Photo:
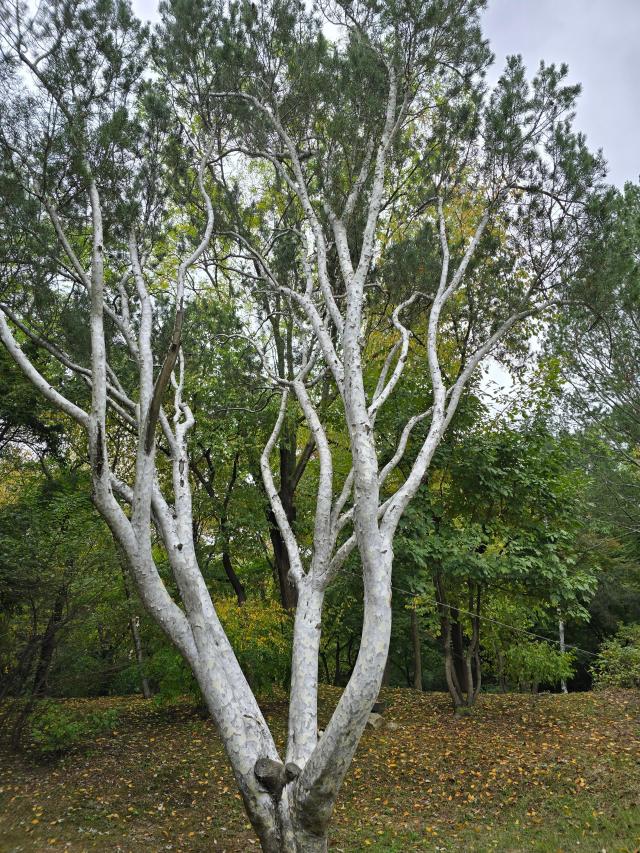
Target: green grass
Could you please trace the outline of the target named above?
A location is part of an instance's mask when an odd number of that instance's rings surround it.
[[[337,851],[520,851],[524,853],[640,850],[640,693],[634,692],[541,696],[487,695],[473,715],[455,719],[446,696],[391,689],[385,719],[395,725],[366,732],[340,796],[332,824],[331,849]],[[79,711],[118,709],[118,727],[56,762],[43,764],[28,756],[0,755],[0,852],[25,851],[198,851],[239,853],[258,848],[240,802],[219,741],[210,725],[187,701],[168,711],[138,699],[106,699],[69,702]],[[265,709],[280,744],[285,737],[285,703],[278,702]],[[326,720],[340,693],[332,688],[322,688],[321,721]]]
[[[367,838],[346,849],[369,851],[374,853],[400,853],[407,850],[474,851],[509,851],[513,853],[549,853],[581,851],[588,853],[635,853],[640,847],[640,811],[637,806],[613,805],[606,809],[597,807],[604,805],[595,798],[586,797],[579,800],[564,796],[545,803],[536,802],[529,806],[521,805],[502,815],[498,821],[486,823],[481,820],[473,827],[467,827],[453,839],[422,835],[417,832],[408,832],[401,837],[386,833],[369,843]]]

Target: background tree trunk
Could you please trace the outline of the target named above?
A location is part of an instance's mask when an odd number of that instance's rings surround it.
[[[413,688],[422,692],[423,687],[422,680],[422,670],[421,647],[419,623],[418,616],[414,607],[410,610],[411,618],[411,632],[413,649],[414,665],[414,671]]]
[[[565,652],[565,641],[564,622],[560,617],[559,622],[559,645],[560,651],[563,655]],[[566,680],[563,678],[561,681],[561,689],[562,693],[568,693],[568,690]]]
[[[267,512],[267,517],[269,524],[269,534],[273,549],[274,557],[274,568],[280,594],[280,599],[283,607],[288,610],[295,609],[297,602],[297,594],[295,588],[289,579],[290,563],[287,549],[273,512],[270,508]],[[293,519],[288,512],[287,517],[290,523]],[[283,503],[286,512],[287,504]]]
[[[139,673],[141,690],[142,694],[145,699],[149,699],[153,696],[145,673],[144,662],[144,654],[136,615],[133,611],[133,600],[131,595],[127,578],[127,571],[124,561],[124,556],[119,549],[123,587],[128,608],[130,612],[129,625],[134,645],[134,650]]]
[[[11,732],[11,746],[15,749],[19,748],[27,720],[38,699],[46,695],[47,689],[47,680],[55,651],[58,632],[63,622],[64,605],[66,601],[67,588],[65,584],[57,591],[52,610],[39,644],[39,653],[34,676],[30,693],[16,719]]]

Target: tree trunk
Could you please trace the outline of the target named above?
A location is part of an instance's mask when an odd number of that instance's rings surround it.
[[[463,705],[463,700],[459,682],[458,681],[452,654],[451,621],[446,614],[441,616],[441,626],[443,642],[445,673],[448,689],[454,705],[456,709]]]
[[[27,642],[25,646],[19,654],[16,666],[6,674],[3,674],[3,681],[0,690],[0,704],[9,695],[19,695],[23,692],[31,671],[36,650],[38,643],[37,635],[31,637]]]
[[[505,693],[507,688],[504,665],[504,656],[502,650],[498,650],[496,658],[497,660],[498,676],[498,680],[501,693]]]
[[[559,617],[559,645],[561,654],[565,654],[565,642],[564,621]],[[568,691],[566,680],[563,678],[561,681],[561,690],[565,695]]]
[[[246,592],[244,586],[233,568],[227,545],[225,540],[222,553],[222,562],[225,573],[230,583],[233,588],[237,598],[238,604],[241,605],[246,601]]]
[[[476,700],[480,692],[482,685],[482,673],[480,656],[479,651],[479,645],[476,645],[474,656],[474,660],[475,664],[474,669],[475,677],[474,700]]]
[[[318,664],[321,633],[321,622],[324,593],[314,587],[312,583],[301,583],[294,625],[289,714],[289,734],[286,759],[303,767],[317,744],[317,704]]]
[[[414,671],[413,688],[419,691],[423,691],[422,676],[422,669],[421,648],[419,624],[417,613],[414,607],[410,610],[411,616],[411,632],[413,649],[414,663]]]
[[[37,700],[46,694],[47,688],[47,681],[55,650],[58,632],[62,620],[67,591],[66,585],[58,590],[54,601],[53,608],[40,642],[39,649],[39,656],[32,684],[31,694],[26,701],[15,722],[11,735],[11,746],[15,749],[19,748],[26,721]]]
[[[144,656],[137,618],[133,611],[133,603],[127,579],[127,570],[124,562],[125,558],[121,551],[118,552],[121,558],[121,571],[123,582],[123,586],[128,607],[130,614],[129,625],[134,645],[135,656],[139,674],[142,694],[145,699],[153,698],[149,683],[144,671]]]
[[[273,798],[273,823],[262,832],[254,825],[259,836],[263,853],[328,853],[328,833],[326,829],[322,831],[312,830],[307,827],[296,799],[295,782],[286,785],[281,794]]]
[[[459,621],[459,615],[456,608],[450,608],[451,620],[452,652],[456,678],[460,688],[466,692],[467,684],[467,677],[465,661],[464,639],[462,626]]]
[[[66,600],[66,585],[57,592],[52,611],[40,644],[39,658],[33,682],[33,697],[39,697],[45,695],[47,690],[47,680],[52,661],[56,643],[56,635],[62,619],[64,604]]]
[[[472,614],[472,634],[466,656],[468,685],[467,702],[468,707],[474,705],[480,690],[481,684],[480,637],[480,617],[481,595],[480,585],[476,584],[474,597],[474,584],[469,580],[469,609]]]
[[[327,654],[323,651],[320,651],[320,660],[322,663],[324,671],[326,683],[331,683],[332,680],[328,664]]]
[[[115,650],[114,640],[108,629],[99,621],[96,626],[100,647],[100,655],[101,665],[99,677],[99,685],[97,691],[97,695],[102,696],[108,695],[110,682],[110,673],[113,669],[114,664]]]
[[[231,496],[237,478],[239,453],[237,452],[235,456],[230,479],[227,485],[220,518],[220,530],[222,542],[222,562],[225,573],[235,592],[239,605],[242,605],[246,600],[246,594],[245,589],[233,567],[230,554],[228,528],[228,515]]]
[[[129,621],[130,628],[134,645],[135,655],[139,673],[142,694],[145,699],[153,698],[149,683],[144,671],[144,658],[141,640],[139,631],[137,618],[132,615]]]
[[[287,548],[272,510],[268,509],[267,515],[269,526],[269,532],[274,554],[274,566],[279,589],[282,606],[289,611],[295,609],[297,601],[296,591],[289,578],[290,564]]]
[[[457,674],[453,651],[452,613],[456,613],[447,605],[446,594],[440,572],[436,571],[433,577],[433,581],[439,606],[445,670],[445,676],[449,692],[456,710],[463,705],[463,699],[460,680]]]
[[[342,674],[341,671],[341,647],[340,642],[338,637],[336,637],[335,646],[335,669],[333,682],[334,686],[339,686],[340,684]]]
[[[465,667],[465,683],[466,703],[467,707],[472,707],[474,700],[474,689],[472,660],[472,651],[470,647],[466,650],[464,659]]]

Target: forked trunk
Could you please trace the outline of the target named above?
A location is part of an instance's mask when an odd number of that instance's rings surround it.
[[[451,641],[451,624],[449,618],[444,618],[442,627],[445,673],[448,689],[454,705],[456,709],[463,705],[462,691],[458,682],[452,654]]]
[[[283,793],[282,798],[277,804],[273,802],[272,823],[265,826],[254,825],[264,853],[327,853],[328,847],[328,833],[326,828],[323,832],[316,829],[312,831],[301,820],[294,803],[293,785],[287,787]],[[287,794],[291,790],[291,797]]]

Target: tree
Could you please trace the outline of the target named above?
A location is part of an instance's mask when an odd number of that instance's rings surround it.
[[[640,187],[629,182],[621,193],[613,189],[598,203],[592,229],[580,252],[580,262],[567,287],[566,306],[559,323],[550,332],[549,347],[558,358],[566,382],[565,397],[569,404],[568,411],[580,426],[588,463],[602,487],[599,501],[600,515],[634,536],[639,529],[634,468],[639,468],[637,449],[640,437],[638,426],[640,419],[640,363],[638,356],[640,337],[639,289],[640,285]],[[607,448],[620,458],[614,461]]]
[[[105,692],[104,683],[113,677],[111,670],[118,647],[128,640],[128,612],[119,580],[120,570],[109,534],[89,500],[84,473],[50,465],[46,478],[34,463],[24,462],[20,467],[2,463],[3,498],[0,510],[0,603],[3,616],[0,626],[0,697],[20,699],[16,704],[8,702],[4,709],[5,722],[13,716],[12,725],[6,727],[14,746],[19,745],[27,718],[38,700],[63,690],[80,693],[90,685],[95,693]],[[78,683],[79,659],[86,665],[82,674],[83,683]],[[74,632],[81,632],[81,639],[73,638]]]
[[[632,449],[638,442],[638,425],[640,413],[638,345],[640,341],[640,324],[638,295],[640,286],[640,187],[628,182],[623,192],[612,190],[599,203],[593,220],[594,226],[580,253],[580,264],[571,279],[566,294],[568,311],[563,312],[562,320],[553,331],[551,341],[561,359],[563,371],[570,384],[570,398],[574,411],[585,424],[595,423],[601,434],[630,462],[638,465]]]
[[[640,335],[639,289],[640,283],[640,186],[628,182],[622,192],[612,189],[597,204],[590,234],[581,247],[580,263],[568,282],[566,304],[559,323],[550,329],[549,348],[557,359],[566,382],[562,402],[570,417],[577,423],[585,467],[592,478],[591,516],[592,546],[599,551],[603,568],[598,588],[592,604],[589,631],[577,636],[575,642],[595,650],[597,644],[616,631],[618,623],[636,621],[640,615],[637,562],[639,522],[637,497],[639,466],[638,448],[640,441],[639,351]],[[588,674],[583,668],[583,677],[588,684]]]
[[[558,683],[571,677],[574,672],[574,654],[565,652],[553,647],[548,642],[534,641],[527,641],[512,645],[506,650],[505,659],[505,667],[507,678],[513,683],[517,683],[520,691],[527,688],[532,694],[537,694],[540,684],[558,685]]]
[[[614,637],[607,639],[601,646],[597,657],[592,666],[595,688],[619,687],[634,688],[640,687],[640,625],[622,625]]]
[[[566,69],[542,66],[529,87],[519,58],[512,58],[494,93],[486,97],[481,77],[491,56],[477,26],[482,0],[438,0],[417,6],[343,3],[323,8],[344,38],[332,45],[322,33],[322,18],[294,3],[165,3],[150,67],[145,32],[123,0],[53,0],[30,18],[25,7],[2,1],[2,143],[3,231],[13,237],[16,223],[37,240],[17,246],[3,270],[0,338],[17,365],[46,399],[86,432],[93,500],[128,562],[144,606],[191,667],[226,748],[248,814],[265,851],[325,851],[331,812],[384,675],[391,625],[391,579],[394,532],[426,472],[477,365],[517,324],[547,309],[584,228],[585,202],[600,169],[568,122],[578,88],[562,85]],[[270,504],[286,547],[297,600],[293,635],[288,746],[284,763],[224,630],[198,564],[193,531],[188,435],[195,422],[186,394],[182,333],[192,297],[231,240],[239,263],[228,273],[267,381],[280,393],[280,408],[259,464]],[[323,737],[317,735],[318,660],[324,593],[350,554],[357,551],[363,575],[364,613],[359,655]],[[388,324],[386,356],[373,388],[366,387],[365,338],[371,315],[370,288],[385,292],[384,253],[422,225],[434,233],[441,254],[423,295],[410,287],[378,318]],[[317,487],[309,542],[296,538],[269,461],[295,403],[313,440],[314,462],[304,474]],[[376,415],[402,381],[412,339],[406,316],[425,305],[426,363],[423,385],[431,404],[407,419],[392,455],[381,465],[376,440]],[[290,316],[285,376],[262,324],[275,310]],[[330,425],[337,418],[346,430],[351,468],[336,491]],[[453,377],[442,374],[442,346],[455,315],[466,339]],[[48,381],[21,345],[28,340],[64,367],[59,385]],[[158,531],[179,595],[173,599],[158,570],[152,528]],[[60,319],[70,298],[85,336],[71,336]],[[412,463],[402,477],[397,470],[417,425],[422,429]],[[492,267],[496,275],[490,294],[483,286]],[[505,246],[495,263],[497,235]],[[170,385],[172,416],[164,409]],[[49,298],[42,305],[35,281]]]
[[[433,465],[430,487],[422,489],[404,519],[398,539],[398,561],[418,598],[423,595],[428,606],[436,598],[448,688],[455,707],[474,705],[482,683],[481,645],[487,645],[499,671],[505,647],[520,639],[507,630],[506,639],[490,624],[482,621],[498,607],[497,619],[521,628],[537,625],[551,612],[555,621],[558,606],[566,616],[583,616],[594,587],[594,562],[581,556],[582,519],[586,510],[586,479],[576,463],[576,444],[569,436],[553,434],[538,413],[532,415],[523,407],[509,424],[493,425],[481,410],[470,425],[458,422],[441,447]],[[508,605],[506,615],[500,615],[500,605]],[[523,616],[533,620],[525,626]]]

